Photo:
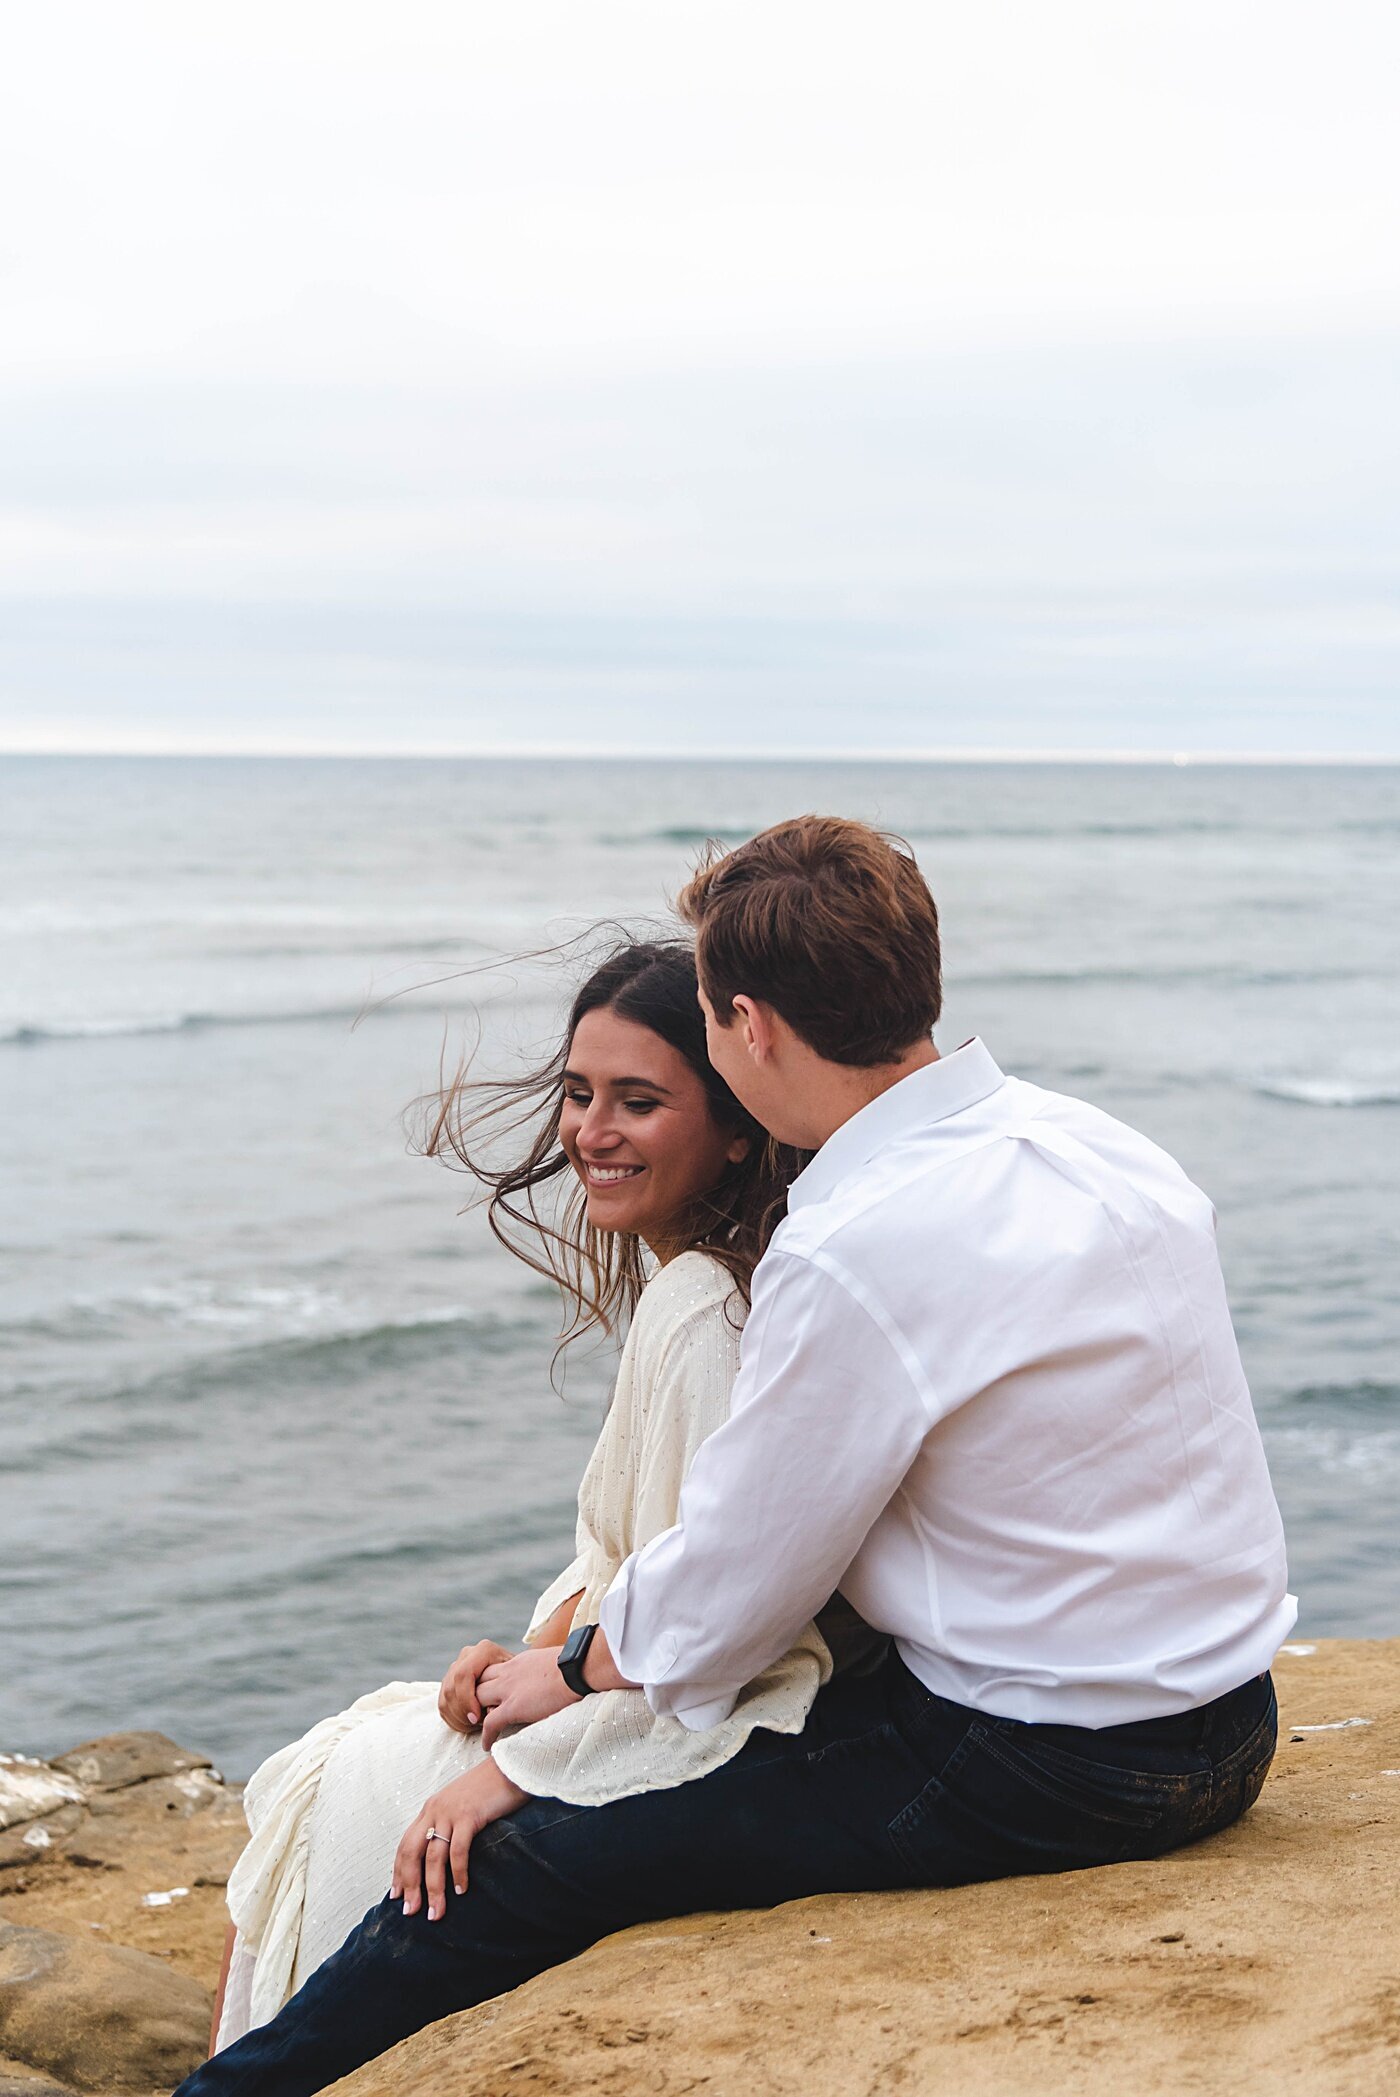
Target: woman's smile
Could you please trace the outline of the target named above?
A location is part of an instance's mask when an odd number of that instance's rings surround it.
[[[608,1165],[584,1159],[586,1177],[590,1185],[601,1186],[615,1185],[642,1173],[647,1168],[636,1164]]]

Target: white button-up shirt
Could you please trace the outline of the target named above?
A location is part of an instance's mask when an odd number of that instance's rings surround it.
[[[727,1717],[740,1687],[776,1660],[837,1586],[928,1688],[967,1707],[1022,1720],[1098,1727],[1193,1709],[1265,1670],[1295,1621],[1280,1520],[1229,1315],[1209,1201],[1161,1149],[1098,1109],[1004,1075],[976,1040],[898,1082],[838,1129],[791,1188],[788,1214],[756,1272],[730,1417],[699,1451],[681,1497],[679,1522],[626,1561],[602,1603],[601,1622],[622,1673],[645,1686],[650,1706],[700,1730]]]

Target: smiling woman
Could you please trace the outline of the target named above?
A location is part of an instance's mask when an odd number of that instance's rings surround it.
[[[626,1557],[676,1522],[681,1487],[698,1447],[727,1417],[751,1273],[781,1215],[800,1154],[779,1149],[742,1108],[707,1059],[693,953],[683,942],[628,944],[612,951],[576,993],[557,1052],[540,1068],[508,1080],[475,1078],[464,1068],[434,1100],[425,1148],[466,1168],[485,1191],[492,1226],[504,1244],[559,1284],[566,1308],[564,1336],[630,1321],[612,1404],[580,1490],[574,1557],[539,1599],[524,1640],[557,1686],[559,1653],[570,1633],[596,1623],[602,1599]],[[755,1728],[797,1733],[834,1662],[822,1631],[809,1623],[790,1650],[746,1687],[729,1719],[701,1734],[651,1711],[640,1689],[574,1696],[538,1722],[500,1731],[498,1716],[483,1724],[482,1674],[510,1657],[491,1640],[465,1645],[440,1682],[394,1683],[366,1695],[263,1763],[245,1793],[251,1839],[229,1881],[230,1953],[213,2036],[222,2049],[271,2019],[384,1894],[436,1922],[466,1885],[472,1841],[486,1825],[538,1795],[584,1806],[684,1783],[733,1758]],[[525,1155],[514,1163],[487,1163],[489,1149],[529,1132]],[[847,1659],[869,1657],[864,1626],[841,1623]]]
[[[748,1117],[719,1120],[710,1111],[705,1084],[684,1056],[650,1028],[605,1008],[584,1015],[575,1030],[564,1085],[560,1143],[587,1191],[587,1221],[593,1230],[632,1232],[661,1259],[671,1250],[698,1188],[709,1194],[765,1139],[742,1125]]]
[[[745,1301],[749,1277],[779,1216],[788,1184],[805,1161],[802,1153],[776,1145],[740,1104],[709,1060],[692,949],[684,941],[627,943],[616,948],[593,970],[574,998],[558,1050],[540,1066],[508,1079],[477,1078],[464,1066],[434,1102],[423,1145],[428,1153],[464,1168],[487,1193],[487,1217],[496,1236],[520,1259],[558,1284],[567,1310],[561,1345],[593,1326],[613,1331],[633,1310],[647,1279],[646,1250],[663,1260],[688,1247],[701,1247],[729,1273]],[[523,1130],[531,1131],[524,1154],[503,1163],[492,1153]]]

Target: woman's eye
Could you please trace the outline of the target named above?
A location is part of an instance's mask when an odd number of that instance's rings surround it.
[[[565,1089],[564,1098],[566,1102],[582,1107],[588,1107],[592,1096],[582,1091]]]
[[[638,1099],[625,1102],[627,1109],[630,1113],[643,1115],[651,1113],[656,1107],[656,1101],[648,1099]]]

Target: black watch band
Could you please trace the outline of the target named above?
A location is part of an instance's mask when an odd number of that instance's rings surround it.
[[[558,1668],[566,1684],[575,1695],[583,1697],[596,1692],[584,1677],[584,1666],[588,1652],[598,1628],[597,1624],[590,1623],[573,1630],[558,1654]]]

